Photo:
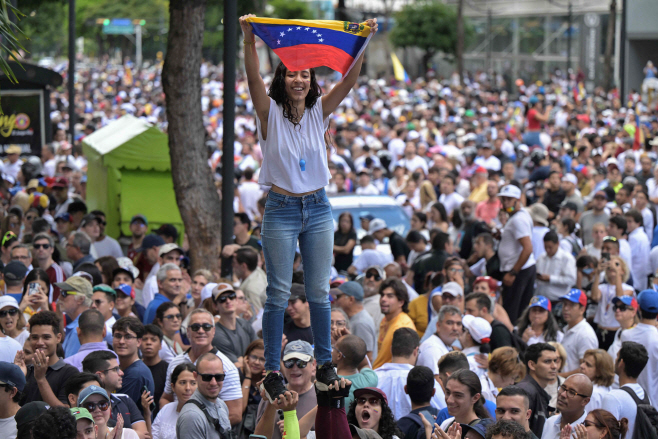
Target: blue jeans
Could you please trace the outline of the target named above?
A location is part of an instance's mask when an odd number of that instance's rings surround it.
[[[319,365],[331,360],[331,345],[330,328],[331,310],[328,296],[333,248],[334,227],[330,204],[323,188],[315,193],[299,197],[283,195],[270,191],[266,203],[261,232],[268,284],[266,290],[267,297],[264,309],[262,328],[266,359],[265,370],[279,370],[280,366],[284,313],[288,303],[292,283],[293,263],[298,240],[304,269],[305,292],[310,309],[311,325],[314,341],[315,357]]]

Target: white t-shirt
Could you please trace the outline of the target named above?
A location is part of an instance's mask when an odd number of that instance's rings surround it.
[[[518,240],[524,237],[532,238],[533,221],[529,214],[526,210],[522,209],[510,218],[503,229],[498,251],[500,262],[500,268],[502,272],[510,271],[516,263],[523,248]],[[521,269],[529,268],[536,263],[533,253],[532,252]]]
[[[488,170],[500,171],[501,167],[501,163],[499,159],[493,155],[488,158],[484,158],[483,156],[477,156],[474,162]]]
[[[593,392],[590,401],[585,408],[588,412],[593,410],[602,408],[602,403],[604,396],[611,391],[611,387],[607,386],[602,386],[594,383],[593,388]]]
[[[177,410],[178,402],[172,402],[165,405],[158,413],[152,427],[152,433],[153,439],[177,439],[176,434],[176,424],[179,414]]]
[[[537,336],[531,336],[526,344],[529,346],[533,344],[540,343],[544,343],[547,341],[546,340],[543,333],[541,335]],[[556,334],[556,342],[561,343],[564,337],[564,333],[563,332],[558,330]]]
[[[19,344],[20,346],[24,346],[25,343],[29,337],[30,333],[26,328],[22,332],[15,337],[13,337]]]
[[[121,439],[140,439],[138,434],[133,430],[129,428],[124,427],[122,431],[122,434]],[[107,428],[110,433],[115,429],[112,428]]]
[[[450,216],[454,210],[459,208],[464,200],[462,196],[455,192],[447,195],[443,194],[440,195],[439,200],[444,206],[446,210],[448,216]]]
[[[3,438],[8,439],[15,439],[17,435],[17,429],[16,422],[14,416],[11,417],[0,419],[0,430],[2,433]]]
[[[416,365],[419,366],[425,366],[431,369],[434,375],[438,375],[439,371],[438,366],[438,362],[442,356],[449,352],[452,348],[447,347],[443,341],[435,334],[434,334],[428,338],[428,339],[421,343],[418,357]]]
[[[653,405],[658,404],[658,329],[654,326],[642,323],[638,323],[634,328],[623,331],[621,335],[621,341],[634,341],[645,346],[649,356],[648,363],[638,378],[638,382],[649,394],[650,399]]]
[[[601,297],[599,301],[594,319],[594,322],[598,325],[607,328],[619,328],[619,323],[615,318],[615,313],[613,307],[612,300],[616,295],[616,289],[615,285],[609,284],[600,284],[599,289],[601,293]],[[625,295],[635,295],[633,287],[624,283],[623,282],[622,287]]]
[[[567,360],[563,369],[565,372],[574,370],[579,367],[582,358],[587,349],[598,349],[598,339],[593,329],[585,319],[583,319],[569,330],[566,326],[564,329],[565,334],[562,343],[567,353]]]
[[[546,419],[541,437],[541,439],[559,439],[560,437],[561,414],[557,414]],[[581,424],[585,421],[588,412],[585,410],[583,414],[579,419],[569,425],[573,426]]]
[[[635,425],[637,406],[634,400],[626,391],[619,389],[614,389],[603,396],[601,408],[611,413],[617,419],[628,418],[628,431],[626,435],[626,439],[642,439],[640,438],[633,438],[633,432]],[[644,399],[645,393],[641,386],[636,383],[634,384],[627,384],[621,387],[627,387],[634,391],[638,398]]]
[[[13,364],[17,351],[24,349],[22,345],[12,338],[8,336],[2,336],[0,339],[0,361],[8,362]]]

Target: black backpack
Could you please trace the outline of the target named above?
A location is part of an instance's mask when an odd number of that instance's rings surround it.
[[[425,439],[426,437],[423,423],[420,414],[410,413],[400,419],[404,418],[412,420],[419,428],[417,432],[416,437],[410,439]],[[434,424],[433,420],[436,418],[429,411],[425,410],[421,412],[428,421],[430,421],[430,424]]]
[[[527,345],[518,334],[516,331],[510,332],[512,347],[516,349],[519,354],[523,356],[527,348]],[[508,329],[502,322],[495,320],[492,325],[492,328],[496,326],[502,326]]]
[[[225,430],[220,424],[219,420],[212,417],[209,412],[207,407],[202,403],[198,401],[190,399],[184,404],[192,404],[198,407],[204,414],[209,422],[219,434],[221,439],[234,439],[233,432],[229,429]]]
[[[654,407],[650,405],[650,401],[648,395],[645,390],[645,399],[641,401],[632,389],[625,387],[621,387],[621,389],[627,392],[634,400],[637,406],[636,416],[633,434],[633,438],[644,439],[658,439],[658,411]]]

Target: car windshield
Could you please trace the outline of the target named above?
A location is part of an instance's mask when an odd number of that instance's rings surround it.
[[[410,229],[410,220],[404,211],[397,206],[383,206],[379,207],[373,206],[365,206],[352,208],[342,207],[332,207],[332,212],[335,224],[337,225],[340,214],[346,211],[352,215],[357,233],[357,237],[359,240],[367,233],[360,226],[360,217],[369,214],[376,218],[382,218],[386,223],[388,228],[405,237]]]

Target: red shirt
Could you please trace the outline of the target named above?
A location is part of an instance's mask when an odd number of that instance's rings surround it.
[[[538,111],[533,108],[528,111],[527,118],[527,127],[529,131],[539,131],[541,128],[541,123],[536,117],[537,112]]]
[[[57,283],[63,282],[66,280],[66,276],[63,270],[57,263],[53,262],[53,264],[45,271],[48,275],[53,290],[52,294],[51,303],[56,303],[59,297],[60,293],[60,288],[54,285]]]
[[[498,213],[502,206],[500,199],[496,197],[494,202],[490,202],[490,200],[486,200],[481,202],[477,204],[475,213],[476,217],[485,222],[486,224],[492,221],[497,218]]]

